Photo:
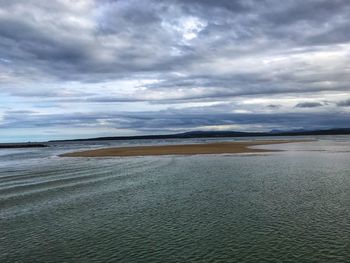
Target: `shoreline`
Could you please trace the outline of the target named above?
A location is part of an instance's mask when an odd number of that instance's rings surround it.
[[[29,142],[27,143],[0,143],[0,149],[5,149],[22,148],[38,148],[47,147],[49,146],[43,143],[33,143]]]
[[[59,155],[59,157],[121,157],[144,156],[176,155],[186,155],[209,154],[219,154],[242,153],[274,152],[279,150],[257,149],[250,148],[250,147],[262,145],[278,144],[300,142],[307,142],[305,141],[283,140],[271,140],[269,141],[234,142],[223,142],[199,144],[164,145],[148,146],[117,147],[96,149],[74,152],[67,153]]]

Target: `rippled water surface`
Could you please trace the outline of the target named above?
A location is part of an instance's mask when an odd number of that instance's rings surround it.
[[[285,151],[265,154],[176,156],[109,158],[58,158],[59,153],[80,149],[113,145],[142,144],[146,142],[100,142],[85,144],[53,144],[50,148],[0,150],[0,262],[350,262],[350,136],[320,137],[314,142],[264,146],[258,146]]]

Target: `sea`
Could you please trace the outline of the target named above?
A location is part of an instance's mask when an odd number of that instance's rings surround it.
[[[272,138],[207,139],[138,140],[126,141],[54,142],[48,148],[0,149],[0,262],[157,262],[161,263],[182,262],[350,262],[350,136],[306,136],[302,137],[281,137],[271,139],[308,140],[308,142],[257,146],[272,151],[261,153],[208,155],[95,158],[61,158],[59,154],[81,150],[118,146],[176,144],[224,141],[241,141],[268,140]]]

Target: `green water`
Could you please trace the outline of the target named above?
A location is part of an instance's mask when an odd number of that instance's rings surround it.
[[[48,150],[8,151],[0,157],[3,164],[0,169],[0,262],[350,262],[350,144],[347,136],[340,141],[325,140],[311,143],[307,145],[297,144],[281,146],[286,152],[259,155],[230,155],[176,156],[98,159],[46,158]]]

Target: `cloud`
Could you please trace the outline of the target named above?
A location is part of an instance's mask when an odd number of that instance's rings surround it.
[[[48,77],[72,80],[99,82],[131,74],[135,75],[149,73],[158,74],[189,69],[198,63],[215,63],[212,58],[238,57],[269,51],[269,46],[277,40],[282,46],[289,45],[288,49],[297,47],[307,42],[325,42],[329,42],[329,31],[347,27],[348,23],[346,14],[349,6],[346,1],[337,1],[337,4],[332,4],[327,1],[313,1],[305,3],[289,1],[284,5],[264,3],[260,1],[227,1],[143,1],[89,1],[73,3],[65,1],[52,1],[52,5],[42,1],[14,1],[18,4],[2,5],[0,19],[2,26],[0,32],[1,37],[0,49],[1,57],[10,61],[17,71],[26,71],[33,67]],[[333,11],[329,17],[325,30],[320,32],[318,23],[324,19],[324,14]],[[311,35],[300,30],[299,25],[301,20],[306,28],[320,33]],[[203,24],[200,31],[189,32],[185,30],[193,30],[195,18]],[[342,42],[345,35],[343,31],[332,37],[334,43],[337,39]],[[194,35],[190,42],[184,40],[184,36],[190,33]],[[290,39],[291,34],[298,35],[298,39]],[[229,14],[233,12],[238,15],[234,18]],[[337,21],[338,15],[344,19]],[[276,51],[280,50],[281,46],[276,46]]]
[[[23,125],[44,129],[44,120],[50,125],[65,123],[72,125],[102,127],[116,122],[116,126],[139,130],[152,124],[159,129],[181,129],[234,124],[265,129],[275,125],[269,122],[269,118],[278,120],[284,125],[303,126],[302,120],[293,119],[295,108],[313,108],[313,114],[326,126],[326,120],[335,114],[348,114],[347,101],[342,101],[343,96],[349,97],[350,71],[350,34],[348,29],[350,24],[350,2],[346,0],[310,0],[263,1],[257,0],[192,0],[157,1],[85,0],[74,1],[66,0],[16,0],[10,1],[0,0],[0,126],[8,128],[22,126],[10,117],[19,118],[9,111],[17,110],[32,111],[36,113],[27,114],[28,120],[23,119]],[[210,106],[218,104],[232,105],[228,108],[216,107],[217,114],[214,118],[224,118],[216,122],[204,114],[195,115],[191,121],[181,113],[196,106]],[[169,125],[164,121],[165,111],[170,108],[181,110]],[[230,119],[234,113],[249,112],[249,124]],[[243,100],[274,99],[267,102],[245,105]],[[330,103],[327,107],[330,115],[325,114],[322,107],[328,99]],[[328,126],[341,125],[329,119]],[[299,102],[306,98],[318,102]],[[139,120],[151,116],[147,123]],[[116,116],[122,112],[126,119]],[[267,119],[264,114],[272,114]]]
[[[322,107],[323,105],[322,103],[316,102],[302,102],[297,104],[296,103],[295,107],[300,108],[311,108]]]
[[[337,102],[337,105],[343,107],[349,107],[350,105],[350,99],[346,99],[348,100],[345,100]]]
[[[280,128],[304,128],[317,129],[328,128],[330,122],[333,127],[345,127],[348,119],[348,114],[344,113],[321,113],[313,112],[308,114],[287,112],[283,113],[238,113],[232,112],[232,105],[221,104],[219,105],[204,107],[195,107],[183,109],[170,109],[158,111],[138,112],[118,112],[114,113],[108,112],[75,112],[68,114],[42,114],[35,112],[16,112],[10,111],[5,113],[4,123],[0,127],[3,128],[40,128],[44,127],[48,129],[62,127],[69,129],[98,127],[102,126],[116,131],[118,130],[129,129],[141,132],[169,131],[176,130],[184,131],[194,129],[201,127],[214,128],[218,126],[229,126],[236,125],[244,130],[256,130],[255,126],[265,126],[264,130]]]
[[[267,105],[267,107],[273,109],[277,109],[281,107],[281,105],[274,104],[271,104]]]

